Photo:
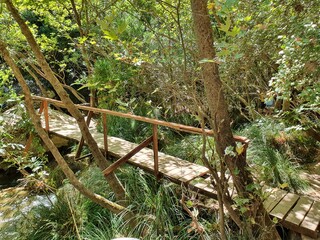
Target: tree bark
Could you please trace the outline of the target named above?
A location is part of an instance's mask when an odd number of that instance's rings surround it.
[[[25,102],[26,108],[38,134],[53,155],[55,159],[70,182],[80,193],[87,197],[94,202],[111,211],[117,214],[125,210],[124,207],[109,200],[99,195],[92,192],[83,185],[77,178],[74,173],[69,167],[62,156],[57,148],[51,140],[48,135],[46,131],[42,128],[40,120],[40,116],[38,116],[34,109],[32,100],[31,93],[18,67],[14,62],[9,53],[6,47],[5,43],[0,40],[0,53],[3,57],[6,62],[12,70],[19,83],[22,88],[25,98]],[[128,216],[128,220],[132,219],[133,215]]]
[[[21,30],[33,52],[46,78],[54,88],[61,100],[65,105],[70,114],[75,118],[79,126],[81,133],[93,155],[100,169],[103,170],[108,167],[111,163],[107,161],[101,152],[96,142],[90,133],[86,123],[80,111],[76,108],[74,104],[69,97],[62,85],[56,77],[54,73],[47,62],[41,50],[29,28],[25,22],[21,17],[18,11],[13,4],[11,0],[4,0],[6,6],[12,16],[18,24]],[[117,200],[119,200],[126,204],[125,197],[126,199],[125,191],[122,185],[114,173],[111,173],[106,179],[110,185],[116,196]]]
[[[201,64],[201,72],[204,83],[205,93],[211,117],[210,121],[214,134],[216,150],[219,156],[229,169],[236,189],[239,197],[248,199],[251,203],[247,205],[249,211],[243,217],[245,218],[242,225],[242,229],[249,237],[253,237],[253,234],[257,233],[261,236],[265,230],[262,226],[268,225],[271,226],[271,222],[266,212],[263,207],[262,202],[259,196],[253,192],[249,192],[245,187],[253,183],[253,179],[248,169],[245,154],[237,154],[236,146],[231,129],[231,123],[228,111],[228,106],[224,96],[223,87],[219,74],[218,64],[211,61]],[[216,56],[214,45],[214,41],[213,32],[207,6],[207,0],[191,0],[191,6],[195,33],[199,60],[204,59],[214,60]],[[276,240],[278,236],[276,231],[272,231],[273,236]],[[226,154],[226,149],[230,149],[234,154]],[[253,218],[257,224],[252,226],[251,222]]]
[[[225,154],[225,150],[231,147],[234,151],[236,146],[230,126],[231,123],[228,111],[228,106],[224,97],[223,87],[219,75],[218,65],[213,62],[202,63],[201,71],[203,77],[206,97],[211,116],[211,122],[214,133],[214,135],[216,146],[216,150],[219,155],[225,162],[230,170],[232,177],[233,177],[235,186],[239,194],[245,194],[245,186],[253,182],[252,178],[246,168],[247,167],[246,160],[240,155],[235,156],[235,157]],[[216,56],[213,39],[213,33],[207,7],[207,0],[192,0],[191,2],[194,25],[194,30],[196,37],[199,54],[199,59],[208,59],[213,60]]]

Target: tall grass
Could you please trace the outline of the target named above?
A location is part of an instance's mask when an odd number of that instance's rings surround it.
[[[248,137],[251,141],[247,152],[248,156],[247,158],[255,172],[257,178],[273,186],[277,186],[288,187],[293,190],[296,191],[306,188],[307,184],[300,176],[301,168],[298,163],[288,156],[285,151],[281,151],[281,149],[277,149],[274,143],[274,139],[280,136],[282,133],[287,131],[285,125],[272,119],[260,119],[260,120],[247,126],[239,132],[240,134]]]
[[[83,212],[81,208],[80,195],[74,188],[67,184],[61,189],[59,191],[57,195],[56,200],[53,205],[49,207],[42,205],[35,209],[34,212],[36,216],[34,219],[33,228],[26,239],[41,240],[76,239],[79,233],[79,229],[81,229],[86,217],[86,212]]]
[[[180,203],[181,187],[163,179],[160,184],[153,176],[142,171],[129,166],[123,168],[118,172],[118,176],[125,186],[130,204],[129,209],[136,214],[136,221],[138,224],[132,230],[124,219],[126,212],[116,215],[94,203],[82,196],[69,184],[65,183],[64,187],[60,189],[57,195],[57,200],[52,208],[41,207],[36,210],[35,218],[33,223],[34,227],[26,239],[76,239],[109,240],[116,237],[134,237],[142,239],[177,239],[181,240],[198,239],[217,239],[218,232],[210,226],[215,225],[215,217],[199,214],[198,218],[200,223],[207,227],[203,237],[193,231],[189,231],[191,228],[191,219],[182,208]],[[114,201],[114,196],[99,169],[95,167],[91,167],[81,175],[81,181],[92,190]]]
[[[41,207],[35,215],[34,227],[26,239],[78,239],[109,240],[116,237],[134,237],[142,239],[169,239],[185,240],[194,239],[220,239],[215,215],[199,211],[198,220],[205,230],[202,236],[192,230],[192,219],[182,208],[180,200],[183,188],[164,179],[159,182],[153,176],[133,167],[128,166],[118,169],[117,174],[126,189],[129,204],[129,209],[135,213],[137,225],[133,230],[124,219],[126,212],[116,215],[94,203],[82,196],[69,184],[65,183],[63,188],[57,193],[57,200],[51,208]],[[248,159],[255,170],[257,177],[271,185],[276,186],[287,183],[289,187],[298,190],[306,185],[299,177],[299,166],[280,150],[274,147],[273,140],[280,132],[285,130],[285,126],[268,120],[264,120],[252,124],[241,130],[240,134],[247,136],[251,139],[250,147],[248,151]],[[80,180],[91,190],[104,196],[115,202],[115,197],[99,169],[91,166],[81,174]],[[201,150],[201,137],[189,136],[180,141],[176,139],[177,143],[170,147],[166,148],[167,152],[175,152],[180,157],[198,162]],[[229,239],[239,239],[232,230],[226,223],[226,228]],[[181,148],[188,151],[176,152]]]

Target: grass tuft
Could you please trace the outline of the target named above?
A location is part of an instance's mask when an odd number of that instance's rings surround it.
[[[267,119],[262,119],[247,126],[242,131],[241,129],[240,134],[246,136],[251,140],[247,154],[247,159],[251,164],[255,172],[254,173],[259,180],[264,181],[268,184],[275,187],[287,187],[295,191],[304,190],[307,186],[307,182],[300,177],[301,171],[300,165],[282,148],[277,148],[274,144],[275,139],[281,139],[286,129],[285,125],[272,119]]]

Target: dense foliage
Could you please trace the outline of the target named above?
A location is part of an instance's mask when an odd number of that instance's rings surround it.
[[[302,191],[307,185],[299,176],[303,164],[319,161],[320,103],[320,64],[319,1],[239,0],[208,0],[208,8],[214,33],[217,55],[216,59],[199,59],[195,44],[190,3],[186,0],[149,1],[137,0],[116,1],[100,0],[41,0],[37,1],[16,0],[15,4],[31,29],[47,60],[75,102],[88,102],[91,96],[96,95],[95,104],[101,107],[195,126],[199,126],[208,109],[204,93],[204,87],[199,65],[209,62],[218,63],[235,131],[252,139],[247,155],[255,178],[269,185],[295,191]],[[113,215],[80,196],[70,185],[64,184],[50,210],[46,207],[34,215],[32,239],[62,239],[60,238],[107,239],[129,233],[122,217]],[[179,203],[181,191],[166,182],[159,186],[152,177],[132,168],[123,170],[120,174],[126,186],[132,209],[140,214],[141,222],[137,229],[129,229],[131,236],[139,236],[144,229],[144,225],[149,226],[148,239],[155,239],[160,235],[165,239],[198,239],[199,235],[190,228],[191,220]],[[20,30],[0,0],[0,26],[0,40],[6,43],[14,59],[22,71],[32,92],[39,95],[57,98],[55,91],[49,84]],[[28,169],[30,181],[37,178],[47,185],[54,185],[55,181],[48,178],[44,152],[37,140],[33,142],[39,155],[19,156],[22,144],[13,137],[14,131],[0,127],[0,157],[6,162],[22,170]],[[182,135],[160,127],[159,136],[159,148],[168,153],[201,164],[203,145],[202,137]],[[108,117],[109,134],[138,143],[152,133],[150,127],[138,121]],[[20,102],[21,90],[4,60],[0,57],[0,101],[1,113]],[[201,212],[198,219],[205,229],[203,236],[208,239],[217,237],[217,215],[207,215]],[[19,121],[24,132],[33,132],[26,115]],[[211,138],[205,155],[213,162],[216,157]],[[85,181],[103,182],[93,168],[94,174],[84,173],[94,178]],[[100,188],[95,190],[113,199],[108,188]],[[232,238],[232,224],[225,227]],[[62,212],[69,212],[62,218]],[[93,217],[92,210],[98,212]],[[207,118],[204,125],[209,126]],[[144,189],[138,192],[134,189]]]

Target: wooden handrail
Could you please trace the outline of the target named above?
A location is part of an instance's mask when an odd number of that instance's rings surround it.
[[[123,113],[110,110],[106,109],[102,109],[93,107],[76,104],[77,108],[82,110],[91,111],[97,113],[105,114],[115,116],[127,118],[136,120],[156,125],[161,126],[167,127],[181,131],[195,134],[199,134],[203,135],[204,134],[209,136],[213,136],[213,130],[199,128],[171,122],[167,122],[162,120],[154,119],[140,116],[129,113]],[[47,102],[63,108],[66,108],[63,102],[58,100],[43,97],[39,96],[32,96],[33,100],[43,101],[47,101]],[[234,140],[242,143],[248,145],[249,141],[250,141],[248,138],[234,135]]]

